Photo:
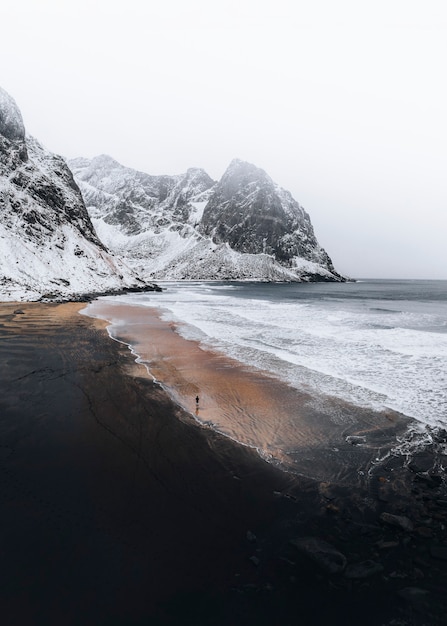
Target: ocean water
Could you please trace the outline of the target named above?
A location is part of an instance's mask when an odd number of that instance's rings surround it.
[[[228,283],[160,283],[163,293],[130,294],[119,298],[130,303],[162,308],[164,319],[177,322],[179,331],[184,337],[200,341],[203,345],[222,352],[242,362],[270,373],[300,390],[337,397],[361,406],[380,410],[390,408],[414,418],[424,425],[447,426],[447,281],[430,281],[366,280],[354,283],[274,284],[232,282]]]

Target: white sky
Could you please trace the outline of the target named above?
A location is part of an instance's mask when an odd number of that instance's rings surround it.
[[[355,277],[447,278],[447,2],[438,0],[1,0],[0,83],[18,102],[27,130],[49,149],[68,158],[106,153],[128,166],[153,174],[178,174],[193,166],[203,167],[214,179],[219,179],[233,157],[245,159],[262,168],[280,185],[289,190],[310,214],[318,240],[325,247],[339,272]]]

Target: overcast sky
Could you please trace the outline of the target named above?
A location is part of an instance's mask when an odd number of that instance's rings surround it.
[[[214,179],[219,179],[233,157],[242,158],[264,169],[279,184],[290,191],[309,213],[318,239],[340,272],[355,277],[447,278],[447,2],[438,0],[1,0],[0,85],[13,96],[21,109],[27,131],[41,141],[45,147],[68,158],[107,153],[123,164],[153,174],[177,174],[192,166],[203,167]]]

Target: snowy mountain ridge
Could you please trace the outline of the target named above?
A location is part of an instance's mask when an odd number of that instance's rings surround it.
[[[233,160],[219,182],[215,182],[202,168],[189,168],[185,174],[154,176],[125,167],[105,154],[92,159],[76,159],[70,162],[73,174],[64,159],[45,150],[37,140],[27,135],[20,110],[12,97],[0,88],[0,300],[15,301],[62,298],[71,299],[95,293],[115,292],[125,289],[152,289],[152,280],[252,280],[275,281],[344,280],[333,268],[331,260],[316,240],[309,216],[287,191],[282,189],[261,169],[237,159]]]
[[[34,138],[27,136],[20,111],[12,97],[0,87],[0,301],[16,301],[37,300],[43,298],[71,298],[85,294],[141,287],[144,283],[124,262],[111,254],[97,236],[84,204],[80,191],[64,159],[48,152]]]
[[[102,155],[93,159],[74,159],[69,162],[98,235],[106,245],[148,280],[229,280],[299,281],[320,280],[339,281],[343,279],[334,269],[329,257],[316,240],[309,216],[287,191],[281,188],[261,169],[238,159],[233,160],[219,182],[215,182],[201,168],[189,168],[185,174],[170,176],[154,176],[125,167],[109,157]]]

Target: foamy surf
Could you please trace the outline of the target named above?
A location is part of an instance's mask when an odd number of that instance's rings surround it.
[[[153,380],[158,382],[176,402],[199,422],[243,445],[256,449],[263,458],[288,470],[321,479],[351,480],[353,475],[350,466],[364,461],[364,454],[352,458],[353,449],[346,436],[360,433],[368,434],[365,450],[366,455],[375,454],[376,447],[389,446],[396,432],[406,428],[407,422],[398,415],[388,411],[379,412],[359,407],[318,393],[312,394],[301,391],[267,372],[225,355],[222,351],[203,349],[203,344],[195,340],[185,339],[177,330],[177,324],[165,319],[167,315],[158,308],[129,304],[122,298],[105,298],[88,305],[87,314],[110,321],[109,333],[113,338],[130,347],[134,356],[147,367]],[[327,463],[322,463],[318,450],[324,452]],[[340,444],[344,449],[343,454],[334,453]],[[196,395],[200,395],[200,405],[195,404]],[[320,461],[315,463],[316,453]]]
[[[228,284],[199,283],[187,284],[165,284],[163,293],[122,296],[123,301],[145,306],[162,307],[164,320],[176,322],[178,331],[186,338],[201,341],[204,346],[221,352],[248,365],[270,373],[299,390],[331,396],[376,410],[392,409],[431,426],[445,426],[447,421],[447,305],[445,284],[441,281],[371,281],[358,284],[298,285]]]

